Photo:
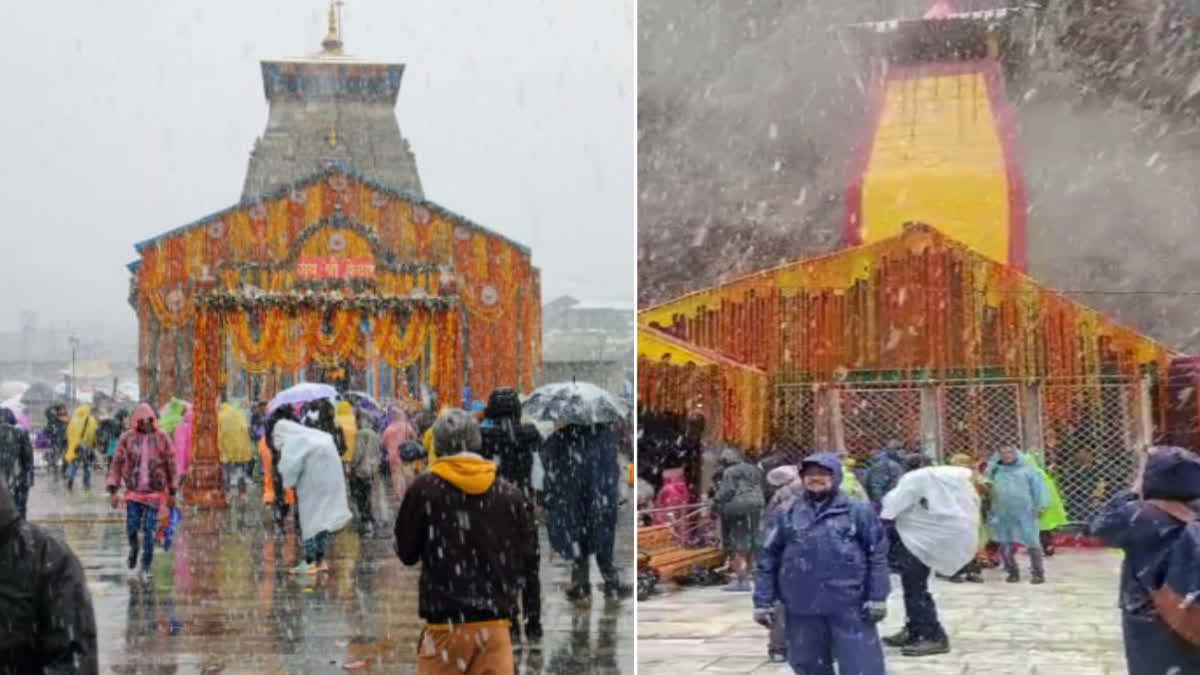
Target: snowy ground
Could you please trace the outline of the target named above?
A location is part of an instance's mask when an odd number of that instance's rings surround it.
[[[887,649],[888,672],[900,675],[988,674],[993,675],[1113,675],[1125,673],[1116,594],[1120,557],[1110,551],[1062,551],[1047,562],[1048,582],[1043,586],[1004,583],[1000,572],[989,570],[985,584],[955,584],[934,580],[933,588],[942,620],[951,638],[952,652],[941,657],[905,658],[895,649]],[[655,597],[638,605],[638,670],[662,675],[704,672],[747,673],[791,673],[790,669],[766,662],[766,631],[752,622],[750,596],[705,588]],[[893,576],[893,592],[889,600],[889,617],[882,626],[883,635],[895,632],[903,623],[903,610],[897,577]]]
[[[30,506],[30,519],[62,534],[81,559],[89,579],[98,623],[102,673],[334,673],[355,660],[370,659],[373,666],[363,672],[414,673],[415,646],[420,624],[416,614],[418,570],[405,568],[394,556],[389,532],[367,539],[350,530],[335,535],[330,547],[332,573],[326,581],[303,583],[289,578],[285,571],[294,564],[298,546],[293,533],[278,536],[265,529],[258,499],[211,515],[189,515],[172,553],[156,551],[153,583],[141,587],[127,582],[124,512],[109,510],[101,489],[70,494],[39,471]],[[607,603],[598,592],[589,608],[574,608],[562,596],[570,571],[561,559],[549,560],[543,532],[542,574],[545,636],[541,650],[520,652],[521,673],[633,673],[633,600]],[[627,508],[618,530],[618,564],[632,570],[632,512]]]

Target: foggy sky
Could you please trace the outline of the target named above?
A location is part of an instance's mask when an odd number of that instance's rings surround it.
[[[129,276],[123,265],[137,258],[131,244],[237,203],[253,142],[265,129],[267,105],[263,94],[259,60],[317,53],[326,27],[327,3],[321,0],[212,0],[184,3],[143,0],[58,1],[0,4],[0,81],[3,85],[0,133],[5,156],[0,217],[5,253],[0,270],[0,331],[15,330],[20,309],[35,308],[43,319],[110,319],[134,325],[135,317],[126,300]],[[427,198],[533,248],[533,263],[543,269],[543,301],[567,292],[585,301],[634,306],[635,92],[634,3],[586,0],[349,0],[343,8],[345,51],[353,56],[407,64],[396,110],[402,133],[411,143]]]

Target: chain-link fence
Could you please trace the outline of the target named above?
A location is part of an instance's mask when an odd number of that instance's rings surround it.
[[[1109,382],[1108,383],[1048,384],[1041,388],[1042,445],[1048,470],[1056,480],[1070,521],[1087,523],[1114,493],[1129,486],[1137,465],[1137,455],[1147,434],[1144,424],[1142,392],[1137,383]]]
[[[940,399],[940,413],[941,454],[945,459],[960,453],[981,459],[1006,446],[1022,447],[1023,440],[1020,387],[1017,383],[962,384],[954,383],[942,387]]]
[[[1071,522],[1088,522],[1111,495],[1128,485],[1137,465],[1136,456],[1150,434],[1149,392],[1139,380],[1123,381],[1026,383],[1011,381],[967,381],[870,384],[776,384],[773,390],[769,450],[798,460],[813,450],[825,448],[843,450],[860,461],[893,441],[943,461],[960,452],[981,460],[1008,445],[1042,453],[1047,469],[1056,482]]]
[[[865,458],[891,443],[899,443],[915,450],[921,437],[922,401],[920,389],[914,386],[886,386],[856,385],[837,389],[839,401],[836,414],[832,416],[833,424],[837,424],[840,418],[841,443],[845,451],[855,458]],[[831,436],[837,439],[837,429]]]

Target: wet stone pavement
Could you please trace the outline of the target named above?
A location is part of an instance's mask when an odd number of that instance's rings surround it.
[[[1047,584],[1005,584],[1001,571],[988,570],[985,584],[956,584],[934,579],[932,588],[943,624],[951,637],[952,653],[932,657],[912,658],[901,656],[898,649],[885,648],[889,675],[1123,675],[1125,671],[1117,600],[1117,589],[1120,561],[1119,553],[1100,550],[1062,550],[1047,561]],[[718,588],[686,589],[652,598],[638,605],[638,671],[665,675],[689,673],[792,673],[788,667],[767,662],[766,631],[751,620],[752,604],[748,593],[726,593]],[[903,609],[898,577],[893,575],[888,617],[881,627],[881,635],[895,633],[903,625]],[[1024,570],[1028,561],[1022,556]]]
[[[371,537],[361,536],[353,526],[334,535],[329,548],[331,573],[314,581],[287,575],[301,550],[292,526],[278,535],[254,491],[247,503],[235,503],[222,512],[191,512],[184,506],[184,520],[170,553],[157,546],[151,576],[145,584],[132,583],[126,567],[127,544],[123,510],[111,510],[102,489],[70,492],[40,472],[30,500],[29,519],[63,536],[83,562],[91,590],[99,632],[101,673],[335,673],[359,659],[371,661],[365,672],[415,673],[415,647],[420,627],[417,611],[418,568],[405,568],[393,554],[390,525]],[[607,601],[597,589],[590,606],[578,607],[564,599],[570,568],[562,558],[550,557],[542,528],[543,641],[540,649],[517,651],[518,673],[633,673],[634,600]],[[632,510],[624,508],[618,530],[617,562],[633,581]]]

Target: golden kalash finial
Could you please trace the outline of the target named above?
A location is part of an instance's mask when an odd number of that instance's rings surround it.
[[[322,43],[325,53],[340,55],[343,53],[343,43],[341,38],[340,25],[340,9],[343,4],[342,0],[334,0],[330,3],[328,15],[328,32]]]

